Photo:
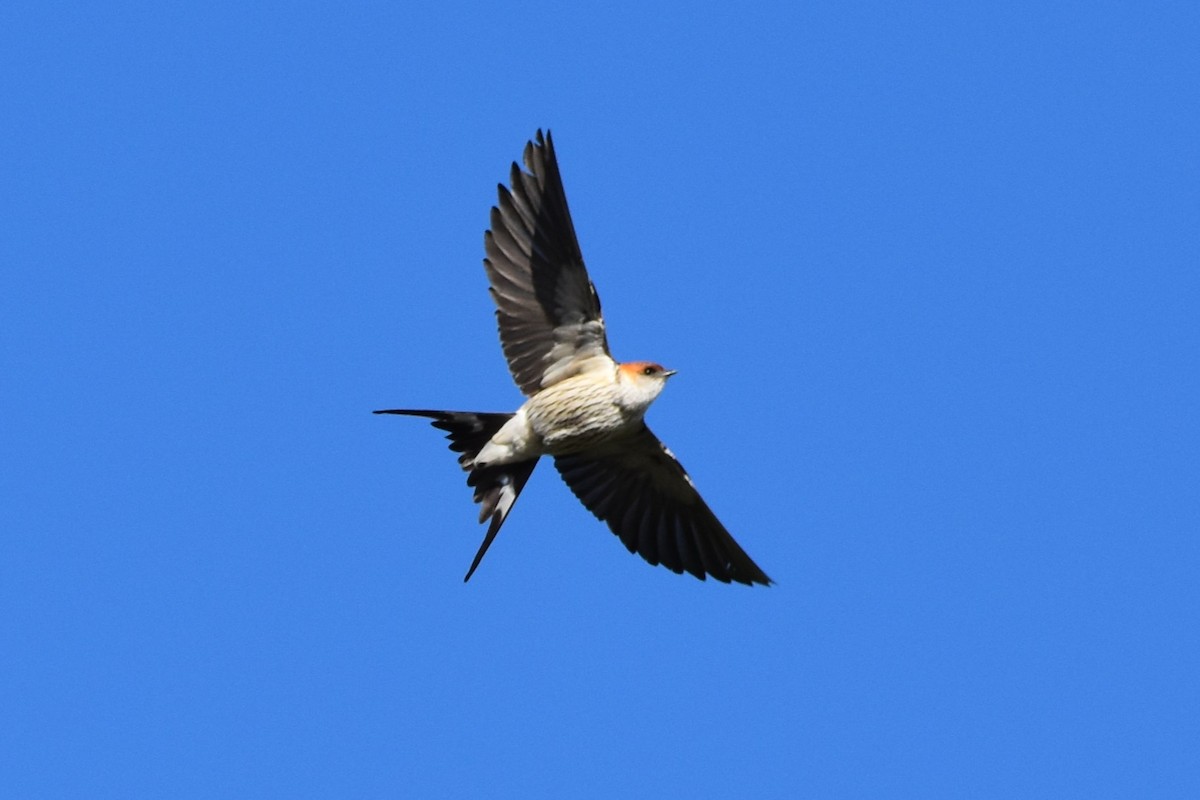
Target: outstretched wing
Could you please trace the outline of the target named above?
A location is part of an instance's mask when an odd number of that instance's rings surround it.
[[[515,382],[526,395],[597,365],[611,364],[599,299],[588,276],[577,241],[549,132],[544,137],[539,129],[535,140],[527,143],[523,157],[528,173],[512,164],[511,190],[499,185],[499,204],[491,209],[491,228],[485,234],[485,267],[496,306],[501,343]]]
[[[768,585],[772,582],[735,541],[705,503],[680,463],[645,425],[631,440],[624,440],[603,452],[555,456],[555,466],[576,496],[621,539],[630,552],[636,552],[651,564],[662,564],[677,573],[686,571],[703,580],[707,574],[722,582]]]

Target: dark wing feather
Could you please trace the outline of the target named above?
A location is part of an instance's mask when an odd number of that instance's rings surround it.
[[[501,344],[515,381],[526,396],[583,370],[592,358],[610,358],[598,297],[588,276],[578,244],[561,179],[550,134],[538,131],[536,141],[527,143],[523,157],[528,173],[512,164],[511,189],[499,186],[499,202],[491,211],[491,228],[485,234],[485,267],[496,307]]]
[[[661,564],[677,573],[688,572],[703,580],[707,574],[720,581],[768,585],[772,582],[735,541],[700,496],[681,464],[645,425],[632,439],[616,443],[605,452],[554,456],[556,468],[579,499],[618,536],[631,552],[636,552],[651,564]]]

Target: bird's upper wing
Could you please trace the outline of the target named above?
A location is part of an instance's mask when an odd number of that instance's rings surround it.
[[[645,425],[637,434],[600,452],[555,456],[556,467],[575,495],[620,538],[630,552],[636,552],[653,565],[661,563],[676,573],[686,571],[703,580],[706,574],[722,582],[769,585],[771,581],[735,541],[705,503],[680,463]]]
[[[485,233],[485,267],[496,306],[501,343],[514,379],[526,396],[595,365],[611,363],[598,296],[588,276],[577,241],[549,132],[544,137],[539,129],[535,142],[528,142],[523,155],[528,174],[513,163],[510,190],[500,185],[498,205],[491,209],[491,229]]]

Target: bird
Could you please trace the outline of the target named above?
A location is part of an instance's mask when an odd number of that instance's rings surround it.
[[[610,352],[598,294],[585,266],[569,210],[550,130],[538,130],[523,150],[524,169],[512,162],[510,186],[498,185],[498,202],[491,209],[483,263],[495,306],[501,346],[513,378],[526,399],[513,414],[423,409],[380,409],[373,413],[425,417],[446,435],[480,507],[479,523],[489,522],[486,534],[463,580],[470,581],[542,456],[548,456],[571,491],[628,549],[650,563],[703,579],[767,586],[773,582],[742,549],[704,501],[681,463],[647,426],[643,417],[675,371],[651,361],[616,362]]]

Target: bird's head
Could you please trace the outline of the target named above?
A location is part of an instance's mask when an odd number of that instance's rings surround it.
[[[618,385],[621,387],[626,406],[644,411],[662,391],[668,378],[675,374],[675,370],[667,370],[661,364],[645,361],[621,363],[618,369]]]

